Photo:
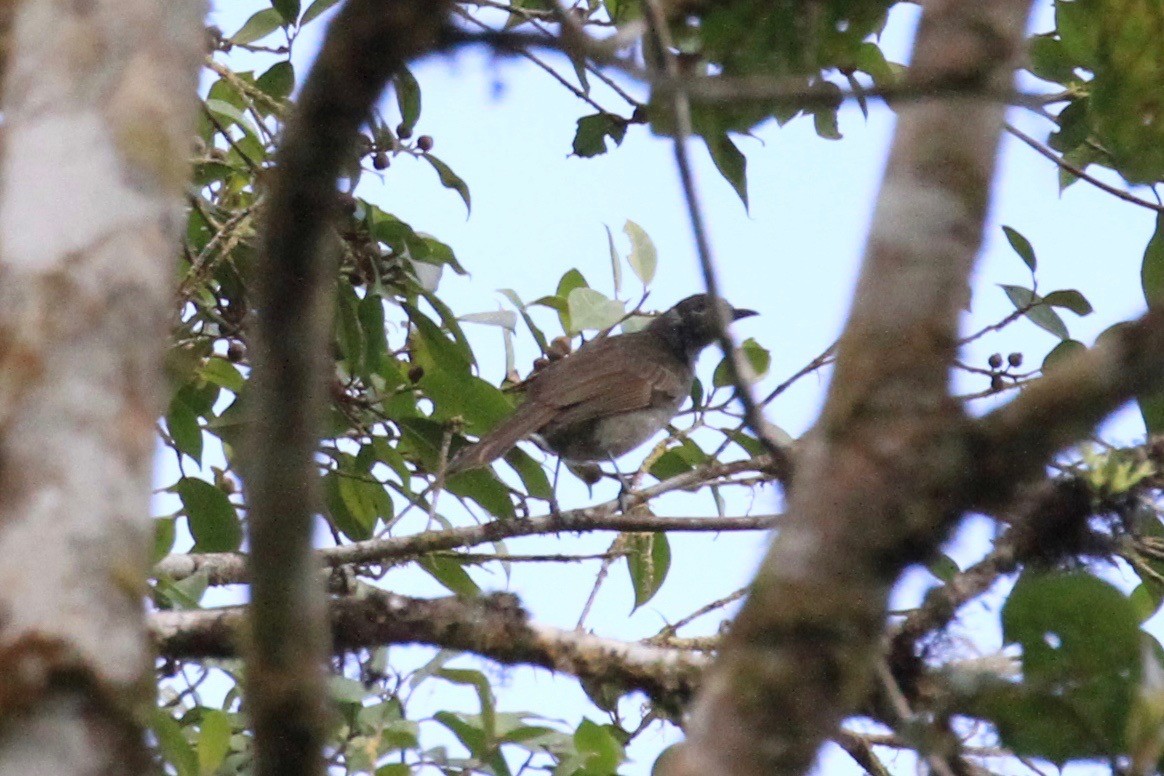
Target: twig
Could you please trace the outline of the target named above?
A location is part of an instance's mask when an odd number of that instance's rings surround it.
[[[777,386],[761,401],[761,405],[767,405],[796,382],[811,373],[834,361],[837,341],[835,341],[811,361],[791,376]]]
[[[892,708],[898,719],[898,724],[908,724],[913,721],[914,716],[905,697],[885,661],[877,660],[875,668],[884,695],[889,701]],[[924,753],[923,758],[937,776],[955,776],[954,771],[946,760],[931,753]]]
[[[715,267],[687,151],[687,140],[692,134],[690,103],[679,76],[679,67],[671,48],[671,43],[664,15],[657,0],[644,0],[643,7],[652,33],[658,40],[666,74],[680,85],[671,96],[671,105],[675,123],[673,142],[674,153],[698,255],[708,293],[717,309],[716,317],[718,340],[727,361],[730,376],[738,398],[743,406],[748,424],[769,454],[776,460],[783,460],[787,453],[772,436],[763,415],[743,377],[744,364],[728,328],[727,308],[721,303]]]
[[[645,643],[652,643],[666,641],[673,637],[680,628],[709,613],[743,598],[749,590],[745,587],[703,606],[672,624],[668,624],[657,634],[647,639]]]
[[[601,531],[681,531],[712,532],[771,529],[778,524],[780,516],[771,514],[742,517],[666,517],[616,513],[617,502],[608,502],[601,506],[518,520],[496,520],[484,524],[444,530],[429,531],[408,536],[379,538],[315,551],[315,563],[330,568],[356,564],[376,564],[414,558],[427,553],[477,545],[508,538],[561,533]],[[203,571],[211,585],[237,584],[246,581],[246,555],[241,553],[172,554],[154,566],[154,576],[178,580]]]
[[[1052,149],[1023,132],[1012,124],[1007,123],[1005,127],[1009,133],[1040,154],[1071,174],[1120,199],[1158,213],[1164,213],[1164,206],[1145,200],[1119,188],[1106,183],[1077,166],[1065,160]]]

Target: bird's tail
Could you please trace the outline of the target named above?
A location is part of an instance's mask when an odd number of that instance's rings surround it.
[[[554,412],[552,407],[536,402],[526,401],[515,412],[498,426],[480,438],[477,443],[461,449],[450,461],[446,469],[446,476],[464,471],[485,466],[504,455],[520,441],[538,430],[552,419]]]

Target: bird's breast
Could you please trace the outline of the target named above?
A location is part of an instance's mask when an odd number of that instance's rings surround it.
[[[659,406],[583,421],[565,426],[552,427],[541,432],[540,437],[554,453],[569,461],[608,461],[624,454],[641,445],[665,427],[678,410],[678,402],[672,405]]]

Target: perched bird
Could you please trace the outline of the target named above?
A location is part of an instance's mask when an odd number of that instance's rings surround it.
[[[638,331],[592,340],[571,354],[546,365],[527,379],[524,401],[511,416],[472,445],[461,450],[450,462],[445,473],[451,474],[486,465],[504,455],[522,439],[536,435],[544,446],[569,463],[611,461],[647,441],[670,422],[692,390],[695,358],[716,339],[715,310],[707,294],[697,294],[684,299]],[[757,314],[753,310],[726,308],[732,321]]]

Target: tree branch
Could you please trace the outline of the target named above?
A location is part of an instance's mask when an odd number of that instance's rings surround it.
[[[450,597],[430,600],[411,598],[372,588],[363,588],[359,596],[333,599],[330,614],[333,648],[337,653],[391,644],[421,644],[472,652],[503,664],[536,665],[585,680],[613,683],[623,690],[636,689],[674,710],[690,699],[706,658],[682,651],[636,644],[531,623],[517,599],[508,593],[474,598]],[[150,618],[151,631],[161,657],[179,659],[237,656],[239,639],[245,622],[241,606],[210,610],[157,612]]]
[[[258,315],[254,339],[251,406],[256,414],[250,442],[252,456],[245,468],[251,538],[251,646],[247,670],[247,701],[255,733],[256,773],[260,776],[323,774],[321,749],[326,723],[323,706],[326,645],[325,608],[311,541],[318,477],[314,456],[318,445],[324,406],[336,256],[324,237],[337,209],[336,182],[344,161],[355,151],[358,127],[366,120],[390,76],[407,60],[433,47],[447,16],[449,4],[404,0],[349,0],[331,25],[317,59],[285,127],[272,178],[254,288]]]
[[[450,529],[429,531],[406,536],[375,539],[316,550],[316,565],[332,568],[348,565],[392,563],[415,558],[430,552],[443,551],[523,536],[600,531],[643,532],[723,532],[771,529],[778,524],[780,516],[771,514],[739,517],[682,517],[611,513],[593,508],[519,520],[501,521]],[[242,553],[208,553],[204,554],[178,554],[167,556],[155,566],[153,575],[179,581],[199,572],[206,573],[210,585],[238,584],[246,581],[246,555]]]
[[[1029,384],[1014,400],[977,421],[971,429],[971,443],[974,451],[975,473],[972,495],[976,506],[1004,505],[1016,486],[1041,472],[1049,458],[1056,452],[1086,436],[1106,416],[1137,395],[1150,392],[1164,384],[1164,309],[1151,309],[1137,321],[1112,329],[1094,347],[1049,371],[1044,377]]]

